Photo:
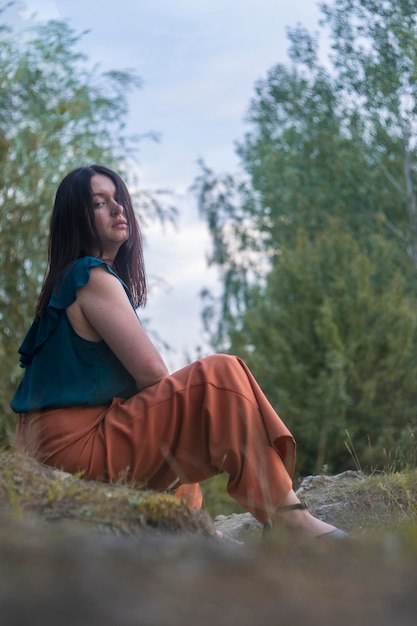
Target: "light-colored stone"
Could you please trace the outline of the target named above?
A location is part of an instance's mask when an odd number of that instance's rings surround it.
[[[334,487],[339,484],[343,495],[343,485],[346,481],[359,480],[363,478],[362,473],[349,470],[333,476],[324,475],[310,476],[305,477],[296,492],[301,501],[307,502],[310,511],[319,519],[338,525],[345,516],[349,518],[349,503],[342,499],[328,502],[327,493],[330,489],[334,495]],[[214,519],[215,528],[229,538],[239,541],[259,540],[264,527],[249,513],[242,514],[220,515]]]

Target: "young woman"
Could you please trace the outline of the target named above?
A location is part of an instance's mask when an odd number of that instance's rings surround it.
[[[146,303],[147,289],[140,233],[128,190],[119,176],[107,167],[93,165],[74,170],[63,179],[57,191],[50,225],[49,267],[37,305],[35,319],[19,351],[24,374],[11,403],[13,410],[20,414],[15,442],[41,462],[92,479],[115,481],[121,478],[154,490],[175,490],[192,504],[201,505],[198,482],[222,472],[228,472],[228,493],[265,525],[280,525],[302,537],[343,536],[342,532],[309,514],[292,491],[292,477],[295,461],[295,442],[290,432],[273,409],[245,364],[237,357],[218,354],[199,360],[171,374],[141,325],[135,310]]]

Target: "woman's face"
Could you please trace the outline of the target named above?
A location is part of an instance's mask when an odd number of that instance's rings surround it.
[[[99,235],[102,248],[102,259],[113,261],[120,247],[129,238],[129,229],[124,208],[116,201],[116,188],[114,183],[111,178],[102,174],[94,174],[91,179],[92,199],[95,226]]]

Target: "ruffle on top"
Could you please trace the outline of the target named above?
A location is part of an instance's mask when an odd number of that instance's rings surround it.
[[[133,307],[133,302],[129,289],[112,268],[103,261],[94,257],[88,256],[77,260],[72,263],[64,269],[58,282],[52,294],[45,314],[39,319],[33,322],[19,350],[20,358],[20,366],[24,368],[31,364],[34,355],[47,340],[56,328],[59,322],[60,310],[65,309],[69,306],[76,300],[77,290],[87,284],[89,280],[91,269],[102,265],[121,282]]]

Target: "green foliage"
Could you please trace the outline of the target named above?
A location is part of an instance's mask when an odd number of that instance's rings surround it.
[[[325,23],[330,27],[333,53],[332,59],[340,88],[350,103],[350,108],[358,110],[364,122],[367,142],[379,162],[381,182],[390,185],[402,202],[403,212],[384,212],[386,223],[403,241],[413,263],[417,265],[416,149],[417,111],[416,107],[417,89],[417,3],[413,0],[375,2],[375,0],[335,0],[332,5],[325,3],[322,7]]]
[[[129,159],[135,154],[136,143],[125,135],[129,91],[140,86],[140,80],[133,71],[115,71],[104,73],[88,66],[86,58],[79,50],[81,38],[65,22],[51,21],[17,37],[3,24],[0,29],[0,260],[3,270],[0,277],[0,366],[2,383],[0,393],[0,441],[5,442],[15,423],[8,406],[20,374],[17,364],[17,349],[29,327],[45,269],[49,219],[57,184],[69,170],[84,163],[99,162],[113,168],[129,179]],[[154,215],[160,208],[156,199],[146,195],[142,200],[142,215]]]
[[[217,175],[204,164],[195,185],[201,212],[205,215],[214,241],[211,263],[219,265],[224,290],[218,302],[207,292],[204,316],[214,348],[241,354],[252,368],[268,396],[292,428],[299,443],[299,472],[320,470],[324,463],[332,470],[341,469],[349,462],[344,443],[347,428],[365,465],[382,466],[390,452],[399,459],[412,458],[413,448],[405,453],[407,437],[417,426],[415,407],[416,275],[417,264],[416,137],[417,5],[412,1],[339,0],[322,6],[324,22],[330,29],[331,55],[325,67],[319,60],[319,41],[301,26],[288,30],[290,65],[276,64],[257,85],[247,113],[248,132],[237,148],[243,170],[236,176]],[[405,454],[396,455],[399,445]]]
[[[204,509],[213,519],[220,515],[229,515],[234,513],[241,514],[247,512],[241,505],[228,494],[227,489],[227,484],[230,477],[225,473],[223,473],[206,480],[200,484],[203,495],[203,505]]]
[[[357,241],[356,237],[337,221],[333,223],[313,241],[304,230],[299,231],[295,244],[283,248],[264,284],[255,286],[247,309],[230,334],[230,351],[243,357],[255,374],[267,396],[292,430],[299,444],[299,472],[321,472],[325,464],[330,471],[341,470],[349,464],[349,456],[344,443],[347,429],[354,442],[357,454],[365,464],[383,462],[385,445],[397,442],[410,425],[417,427],[416,392],[417,358],[415,352],[417,325],[416,297],[408,293],[407,281],[402,271],[391,263],[391,248],[381,236],[372,236],[367,250]],[[369,435],[372,440],[372,459],[368,455]]]
[[[358,113],[347,108],[344,93],[338,88],[337,81],[320,66],[287,68],[278,64],[268,74],[266,79],[257,83],[248,116],[251,129],[237,148],[245,172],[236,176],[217,176],[204,164],[195,185],[201,211],[206,217],[213,241],[213,253],[209,261],[220,266],[224,287],[223,298],[216,317],[211,306],[205,310],[206,321],[219,320],[217,331],[213,335],[214,345],[224,348],[227,344],[228,324],[233,325],[233,316],[245,308],[249,285],[261,279],[269,270],[271,259],[282,246],[294,240],[300,227],[306,229],[313,238],[325,227],[330,217],[340,217],[361,239],[366,240],[370,232],[379,232],[389,239],[397,239],[397,235],[386,227],[396,222],[399,229],[398,217],[406,214],[404,199],[386,178],[384,165],[365,140],[366,132],[365,122]],[[391,174],[401,177],[402,161],[391,159]],[[393,252],[396,260],[407,253],[402,240]]]

